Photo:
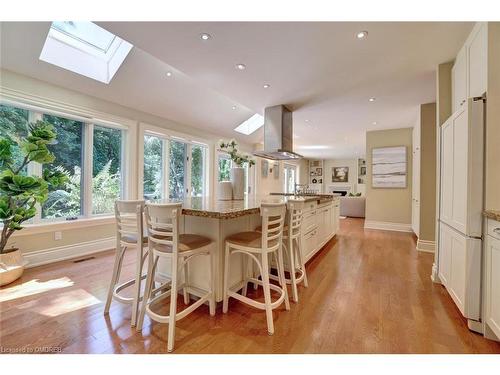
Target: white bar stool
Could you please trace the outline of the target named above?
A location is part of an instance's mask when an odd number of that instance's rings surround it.
[[[285,224],[285,228],[283,236],[284,253],[288,261],[290,278],[285,278],[287,284],[291,284],[292,288],[292,293],[294,302],[298,303],[298,284],[303,282],[305,287],[308,287],[308,284],[306,270],[302,252],[303,248],[301,227],[302,223],[302,213],[304,205],[304,200],[299,200],[289,199],[287,203],[287,211]],[[273,280],[277,278],[272,275]]]
[[[272,310],[278,307],[284,302],[286,310],[290,310],[283,266],[282,239],[286,208],[284,203],[263,203],[260,208],[262,220],[262,232],[253,231],[237,233],[226,238],[225,252],[224,283],[223,313],[227,313],[229,296],[251,306],[266,311],[267,325],[269,335],[274,334],[274,328]],[[262,281],[246,275],[246,268],[244,265],[243,281],[235,286],[229,287],[230,269],[230,255],[240,253],[253,259],[257,265]],[[268,256],[276,251],[278,255],[278,273],[281,287],[269,282],[269,269]],[[264,303],[246,297],[247,285],[249,281],[262,286],[264,291]],[[270,293],[272,289],[280,294],[277,300],[272,302]],[[242,288],[242,295],[236,292]]]
[[[304,205],[304,200],[289,199],[287,203],[287,211],[283,234],[284,256],[288,262],[290,278],[285,277],[286,283],[292,285],[292,293],[294,302],[298,303],[298,284],[303,282],[305,287],[308,287],[308,284],[305,265],[302,252],[302,235],[301,231],[302,219],[302,213]],[[271,274],[269,278],[279,281],[279,278]],[[255,231],[262,232],[262,226],[258,226]]]
[[[169,352],[173,351],[175,338],[175,326],[177,321],[185,317],[207,301],[209,302],[209,309],[211,317],[215,315],[214,274],[214,250],[213,241],[206,237],[194,234],[179,234],[179,224],[182,207],[181,202],[171,204],[147,204],[145,208],[145,215],[148,233],[148,268],[145,292],[137,326],[138,331],[142,330],[145,313],[154,321],[169,324],[167,347]],[[184,275],[184,280],[182,284],[178,283],[179,269],[186,269],[188,260],[201,255],[210,256],[210,290],[206,291],[190,285],[189,286],[186,271]],[[169,259],[171,266],[171,281],[158,288],[154,288],[155,273],[159,257]],[[161,315],[152,311],[151,307],[157,302],[170,296],[170,308],[169,315]],[[189,304],[189,294],[199,297],[194,303],[180,312],[177,312],[177,294],[181,288],[184,293],[184,303]],[[165,290],[167,286],[171,287]]]
[[[139,306],[141,286],[141,282],[146,276],[142,274],[143,267],[147,252],[143,250],[147,245],[147,237],[144,236],[143,223],[144,200],[117,200],[115,203],[115,215],[117,227],[116,236],[116,252],[112,276],[105,306],[104,313],[108,314],[113,300],[126,304],[132,304],[132,310],[131,325],[135,327],[136,323]],[[122,283],[118,284],[121,272],[124,254],[128,247],[135,247],[137,252],[135,278]],[[121,291],[133,285],[134,291],[132,297],[125,297],[119,294]]]

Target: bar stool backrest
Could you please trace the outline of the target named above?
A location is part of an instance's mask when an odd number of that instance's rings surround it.
[[[263,250],[273,251],[279,247],[281,243],[286,211],[286,207],[285,203],[262,203],[260,209],[262,220],[262,244]]]
[[[158,246],[166,246],[171,247],[173,253],[178,251],[179,225],[180,217],[182,210],[182,203],[155,204],[147,203],[145,210],[145,215],[148,234],[148,238],[153,249]]]
[[[115,203],[115,215],[117,227],[117,236],[120,241],[129,242],[135,242],[142,243],[143,227],[143,213],[145,204],[144,200],[117,200]]]
[[[300,228],[302,223],[303,209],[304,205],[304,201],[302,200],[289,199],[287,203],[287,215],[286,222],[288,225],[288,229],[290,237],[297,237],[300,233]]]

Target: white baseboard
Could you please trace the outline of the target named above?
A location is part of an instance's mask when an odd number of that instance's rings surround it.
[[[435,241],[431,241],[423,240],[418,239],[417,242],[416,248],[418,251],[425,252],[434,253],[435,251]]]
[[[391,231],[408,232],[412,232],[412,228],[411,224],[400,223],[388,222],[377,221],[365,220],[364,228],[366,229],[385,230]]]
[[[116,244],[116,237],[110,237],[97,240],[89,241],[76,244],[35,251],[23,254],[24,259],[28,262],[25,268],[29,268],[69,259],[75,258],[115,248]]]

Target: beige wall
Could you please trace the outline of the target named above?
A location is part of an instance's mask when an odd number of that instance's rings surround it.
[[[446,63],[439,64],[436,72],[436,83],[437,81],[436,90],[436,120],[440,127],[448,119],[451,114],[452,109],[451,96],[452,87],[451,84],[451,71],[454,61]]]
[[[490,22],[488,25],[488,48],[487,101],[487,111],[486,116],[487,120],[486,131],[486,153],[485,184],[486,184],[485,209],[491,209],[500,210],[500,67],[500,22]]]
[[[420,205],[419,239],[427,241],[435,241],[436,199],[436,103],[421,104],[420,111]]]
[[[213,146],[221,137],[192,127],[116,104],[41,81],[5,70],[0,70],[0,88],[14,90],[27,94],[85,108],[130,120],[138,127],[139,122],[143,122],[170,130],[180,132],[205,139],[211,146],[213,152]],[[62,230],[62,240],[54,241],[54,232],[41,233],[29,235],[25,232],[11,238],[10,243],[15,243],[24,253],[70,245],[107,238],[114,236],[114,225],[98,225],[77,229],[68,229]],[[217,174],[212,174],[210,191],[214,191],[214,179]],[[134,161],[132,164],[133,170],[129,172],[137,175],[137,165]],[[245,150],[252,150],[252,145],[241,144],[241,148]],[[210,165],[215,165],[212,151]],[[130,189],[136,194],[135,185]]]
[[[366,195],[366,220],[371,221],[386,222],[402,224],[411,224],[411,201],[412,165],[412,128],[403,128],[399,129],[395,129],[375,131],[370,131],[366,133],[366,152],[367,172]],[[408,170],[407,181],[407,187],[403,189],[384,189],[371,187],[372,159],[372,148],[388,146],[406,146],[407,150],[407,166]]]

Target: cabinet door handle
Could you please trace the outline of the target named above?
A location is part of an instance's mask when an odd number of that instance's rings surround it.
[[[493,232],[497,234],[500,234],[500,228],[497,228],[493,229]]]

